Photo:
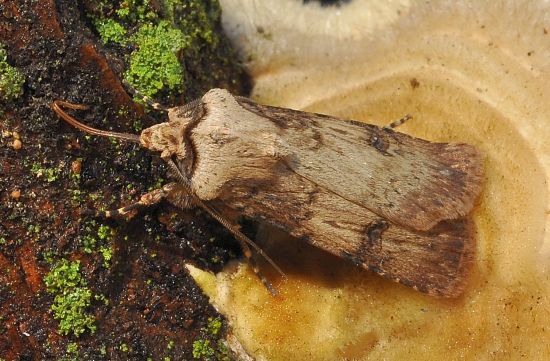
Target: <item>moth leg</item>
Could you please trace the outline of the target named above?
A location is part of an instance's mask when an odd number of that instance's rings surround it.
[[[139,201],[117,209],[105,211],[85,209],[80,214],[86,215],[90,215],[103,218],[109,218],[124,217],[130,220],[137,213],[136,211],[140,209],[146,208],[159,203],[163,199],[167,197],[172,190],[178,183],[169,183],[158,189],[149,192],[142,195]]]
[[[161,155],[161,156],[171,170],[178,179],[179,183],[178,186],[184,188],[189,195],[192,196],[194,204],[200,207],[232,233],[242,246],[246,257],[251,263],[255,272],[271,294],[276,295],[277,293],[273,287],[261,273],[258,268],[255,261],[251,261],[253,258],[250,246],[260,255],[265,258],[272,267],[284,277],[287,277],[284,273],[270,257],[257,245],[239,230],[239,227],[235,226],[221,215],[214,209],[205,203],[197,196],[193,192],[190,182],[182,173],[169,155]]]
[[[277,296],[278,292],[273,286],[267,279],[261,271],[258,265],[255,257],[252,251],[249,246],[245,242],[239,241],[240,244],[243,250],[243,253],[247,260],[253,271],[260,280],[264,286],[270,293],[273,296]]]
[[[412,117],[410,114],[408,114],[399,119],[394,121],[388,125],[383,127],[383,129],[394,129],[403,124],[407,121],[413,118]]]
[[[190,207],[195,205],[193,197],[178,183],[171,183],[165,187],[166,192],[165,199],[175,206],[184,209],[190,208]],[[274,296],[278,294],[276,290],[262,273],[257,265],[257,262],[254,254],[248,244],[239,239],[238,239],[245,257],[255,273],[270,293]]]

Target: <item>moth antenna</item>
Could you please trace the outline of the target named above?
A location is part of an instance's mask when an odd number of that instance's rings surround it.
[[[194,202],[233,234],[241,244],[246,244],[250,246],[260,255],[282,276],[286,278],[285,274],[279,266],[255,243],[246,236],[241,231],[222,216],[215,210],[206,204],[194,193],[188,180],[183,175],[171,158],[165,157],[164,159],[168,166],[176,176],[181,185],[185,188],[186,192],[193,197]]]
[[[124,79],[122,82],[132,94],[134,96],[141,99],[142,101],[151,107],[156,110],[163,111],[167,112],[169,109],[169,107],[163,105],[155,101],[149,97],[143,94],[136,89],[128,82]]]
[[[80,122],[73,117],[66,113],[62,108],[63,107],[75,110],[83,110],[88,109],[88,106],[80,104],[76,104],[61,100],[55,100],[51,105],[52,110],[60,117],[68,123],[73,126],[87,133],[107,137],[111,137],[128,141],[140,144],[140,139],[138,135],[131,134],[127,133],[121,133],[109,131],[102,130],[90,127]]]
[[[285,274],[279,266],[274,262],[272,258],[267,255],[258,245],[251,240],[239,230],[232,224],[224,218],[217,212],[213,209],[204,203],[199,198],[195,196],[198,205],[208,213],[233,234],[239,241],[244,243],[250,246],[260,255],[282,276],[286,278]]]
[[[410,114],[409,114],[404,115],[402,118],[395,121],[394,121],[388,125],[383,127],[383,129],[394,129],[403,124],[407,121],[413,118],[412,117]]]

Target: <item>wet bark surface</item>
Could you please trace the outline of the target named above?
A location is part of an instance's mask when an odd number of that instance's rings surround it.
[[[160,159],[135,145],[85,135],[62,122],[50,109],[52,100],[61,99],[90,105],[89,110],[75,113],[84,123],[100,128],[136,133],[136,120],[146,127],[162,120],[164,115],[148,113],[127,94],[120,81],[125,65],[124,49],[106,49],[98,39],[81,4],[63,0],[8,0],[0,4],[0,40],[6,47],[9,62],[25,75],[24,95],[9,103],[1,103],[0,172],[0,326],[0,357],[9,360],[56,360],[73,357],[80,360],[157,359],[192,359],[193,342],[203,337],[209,319],[220,317],[187,273],[184,263],[189,262],[214,271],[219,270],[226,261],[239,255],[238,247],[227,232],[198,210],[179,211],[166,204],[141,212],[129,222],[95,219],[79,215],[82,208],[109,209],[132,203],[141,195],[169,178]],[[42,280],[61,259],[80,262],[80,273],[94,296],[86,311],[95,317],[96,332],[86,331],[77,337],[72,333],[62,335],[51,308],[54,298]],[[188,79],[187,93],[170,101],[177,105],[198,96],[212,86],[224,87],[238,94],[245,94],[248,87],[242,70],[233,63],[205,64],[195,60],[203,68],[194,70],[197,75],[212,66],[212,78]],[[79,345],[76,353],[67,352],[67,346],[72,343]],[[112,251],[112,259],[108,261],[99,249]],[[20,138],[22,148],[14,150],[13,141]]]

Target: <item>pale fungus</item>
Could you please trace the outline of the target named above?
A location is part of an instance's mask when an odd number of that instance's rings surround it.
[[[547,94],[550,77],[550,36],[547,29],[550,5],[542,1],[404,1],[377,2],[358,0],[343,2],[337,7],[321,7],[317,2],[279,1],[222,0],[224,27],[241,52],[254,78],[253,96],[259,102],[334,115],[383,125],[410,113],[414,119],[397,130],[432,141],[466,142],[477,146],[485,155],[485,184],[472,216],[476,227],[477,254],[466,292],[457,299],[445,300],[427,296],[374,275],[295,240],[289,240],[281,232],[263,227],[255,238],[287,273],[288,280],[282,280],[264,264],[262,268],[281,295],[275,298],[269,294],[247,266],[230,267],[216,277],[193,268],[192,272],[214,304],[228,319],[234,333],[246,351],[256,359],[275,360],[430,360],[453,359],[543,360],[550,358],[550,333],[546,332],[550,309],[550,283],[547,278],[550,237],[549,196],[550,179],[550,105]]]

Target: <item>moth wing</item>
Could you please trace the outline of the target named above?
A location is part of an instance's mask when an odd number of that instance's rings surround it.
[[[467,213],[471,208],[479,187],[481,169],[479,157],[472,146],[431,143],[370,125],[313,114],[257,105],[249,100],[232,97],[227,91],[210,90],[203,98],[204,114],[189,133],[189,140],[196,154],[191,180],[195,194],[202,200],[221,210],[225,216],[236,213],[258,221],[265,221],[283,228],[288,233],[388,278],[432,295],[455,297],[463,291],[475,248],[475,241],[467,220],[447,221]]]
[[[469,213],[480,190],[482,167],[480,155],[473,146],[461,144],[433,143],[372,125],[353,121],[346,121],[323,115],[261,105],[244,98],[236,98],[242,107],[268,120],[277,126],[282,140],[278,146],[285,155],[283,161],[297,174],[331,191],[352,203],[365,207],[379,216],[405,227],[425,231],[442,221],[456,219]]]
[[[475,241],[470,223],[465,219],[443,222],[427,232],[412,230],[391,222],[361,206],[350,202],[331,191],[307,180],[281,164],[275,171],[277,175],[270,184],[255,186],[252,198],[250,184],[236,180],[226,185],[229,191],[221,193],[222,197],[214,202],[216,207],[222,210],[224,215],[234,213],[254,219],[267,222],[302,240],[382,276],[428,294],[440,297],[457,297],[464,291],[475,252]]]

